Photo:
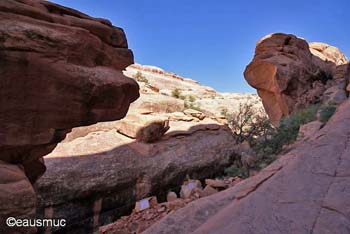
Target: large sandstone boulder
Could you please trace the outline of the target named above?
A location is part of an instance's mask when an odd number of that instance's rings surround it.
[[[309,140],[299,143],[288,153],[280,158],[255,176],[245,180],[227,190],[193,202],[187,206],[167,216],[144,232],[146,234],[156,233],[161,234],[170,233],[185,234],[189,233],[242,234],[304,234],[315,233],[319,234],[334,233],[347,233],[350,229],[350,205],[348,200],[350,193],[349,167],[350,163],[350,100],[343,103],[325,127],[318,132]]]
[[[136,201],[156,194],[160,202],[165,201],[168,190],[176,191],[180,190],[180,186],[185,179],[187,174],[192,178],[202,179],[210,177],[219,172],[232,163],[235,156],[235,150],[232,133],[227,127],[207,118],[201,121],[192,116],[192,121],[185,121],[170,117],[172,113],[165,114],[169,120],[169,129],[164,136],[151,143],[146,143],[133,138],[134,129],[142,129],[139,124],[144,123],[147,130],[149,128],[148,120],[161,119],[162,115],[141,115],[132,117],[135,113],[129,115],[124,120],[73,129],[68,135],[66,140],[58,145],[45,159],[48,170],[37,182],[39,217],[48,217],[46,211],[50,209],[54,218],[66,218],[68,223],[65,231],[71,233],[91,233],[100,226],[111,222],[131,211]],[[124,122],[129,127],[121,132],[119,122]],[[146,121],[140,121],[143,117]]]
[[[279,120],[283,117],[310,105],[321,101],[324,91],[331,86],[336,85],[341,81],[333,81],[337,65],[344,65],[347,61],[345,56],[336,48],[325,44],[315,43],[310,45],[304,40],[293,35],[288,34],[276,33],[267,36],[260,40],[257,44],[253,61],[246,67],[244,74],[246,80],[252,87],[256,88],[259,95],[262,99],[264,107],[270,118],[273,124],[278,125]],[[338,92],[331,96],[337,101],[344,97]],[[339,80],[345,80],[345,76],[340,76]]]
[[[32,183],[45,172],[45,167],[40,158],[52,151],[56,144],[62,140],[70,129],[77,126],[92,124],[101,121],[116,120],[125,116],[130,104],[139,96],[137,83],[133,80],[124,76],[122,70],[133,62],[133,52],[127,48],[127,42],[123,30],[114,26],[107,20],[93,18],[77,11],[45,1],[37,0],[1,0],[0,5],[0,128],[0,161],[21,165],[27,177]],[[7,185],[0,176],[0,184]]]

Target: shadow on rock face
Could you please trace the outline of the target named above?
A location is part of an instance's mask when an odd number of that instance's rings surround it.
[[[76,131],[85,130],[81,128],[73,129],[71,134],[77,136],[67,141],[60,143],[57,147],[45,160],[47,171],[38,181],[35,186],[38,196],[38,217],[66,218],[68,226],[56,233],[91,233],[101,225],[111,223],[121,216],[129,213],[134,206],[136,201],[151,195],[157,195],[160,200],[165,199],[166,195],[169,190],[177,191],[188,175],[197,179],[210,178],[232,163],[236,156],[232,133],[224,125],[197,125],[187,131],[167,132],[163,138],[153,143],[145,143],[118,133],[114,127],[108,129],[104,123],[102,130],[92,125],[89,133],[80,134]],[[154,127],[151,123],[152,130],[159,130],[159,123]],[[110,122],[110,126],[114,126],[114,122]],[[165,129],[162,124],[161,132]]]

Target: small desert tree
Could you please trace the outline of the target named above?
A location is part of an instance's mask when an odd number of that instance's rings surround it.
[[[236,137],[236,143],[240,143],[247,140],[249,142],[256,138],[263,136],[265,137],[268,136],[268,132],[272,130],[272,126],[265,112],[261,109],[257,109],[253,108],[253,104],[249,103],[243,104],[241,102],[237,111],[232,113],[226,113],[226,118],[231,129]]]

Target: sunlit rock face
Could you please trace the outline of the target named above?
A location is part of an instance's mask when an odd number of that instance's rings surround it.
[[[45,170],[45,166],[40,158],[53,150],[57,143],[61,141],[72,127],[91,124],[101,121],[115,120],[122,118],[126,115],[130,103],[137,99],[139,95],[138,91],[139,87],[135,81],[123,75],[122,70],[133,62],[133,56],[132,51],[128,49],[126,38],[122,29],[114,26],[107,20],[93,18],[77,11],[45,1],[37,0],[33,1],[21,0],[2,0],[0,4],[0,151],[0,160],[8,163],[19,164],[30,181],[34,182]],[[1,176],[0,182],[6,184]]]
[[[276,125],[282,117],[313,104],[324,101],[341,103],[346,96],[345,91],[346,77],[344,73],[337,77],[336,74],[339,66],[346,66],[347,60],[345,56],[336,48],[323,43],[312,43],[309,45],[305,40],[290,34],[275,33],[267,36],[257,42],[254,59],[246,68],[244,74],[246,80],[252,87],[256,88],[265,108],[272,122]],[[334,88],[329,92],[324,92],[330,87],[338,87],[344,95],[335,93],[334,98],[325,97],[327,93],[339,92]]]

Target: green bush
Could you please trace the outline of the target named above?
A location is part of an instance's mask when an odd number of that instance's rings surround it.
[[[256,151],[264,156],[269,155],[275,155],[279,153],[282,149],[284,145],[290,144],[295,141],[298,135],[300,126],[304,124],[308,123],[316,119],[316,115],[318,108],[319,110],[319,105],[314,105],[291,115],[282,119],[278,128],[276,128],[269,138],[265,138],[264,140],[260,141],[253,142],[253,147]]]
[[[224,170],[224,174],[227,176],[233,177],[240,176],[241,176],[241,169],[234,165],[233,165],[229,167]]]
[[[239,112],[244,114],[238,120],[243,119],[244,126],[251,121],[251,125],[258,129],[262,129],[265,131],[254,131],[253,137],[248,137],[253,135],[245,133],[251,132],[252,128],[246,128],[243,132],[243,140],[248,141],[251,147],[258,158],[258,160],[253,168],[258,169],[262,169],[271,163],[276,160],[277,156],[282,150],[284,146],[293,143],[296,139],[299,132],[300,126],[315,120],[318,114],[320,119],[323,122],[327,122],[334,113],[336,109],[336,105],[322,106],[318,104],[309,107],[303,110],[301,110],[284,118],[280,121],[280,125],[276,128],[270,128],[269,122],[262,118],[260,120],[258,115],[254,114],[253,117],[250,116],[251,112],[249,106],[244,108]],[[245,168],[238,166],[232,166],[225,169],[225,174],[231,176],[236,176],[245,177]],[[238,126],[240,126],[240,122],[236,120],[234,123]]]
[[[171,94],[173,96],[171,97],[180,98],[181,94],[181,91],[177,88],[173,90]]]
[[[328,121],[332,116],[335,112],[337,107],[335,105],[331,105],[329,106],[321,107],[319,111],[320,119],[323,123],[329,122]]]

